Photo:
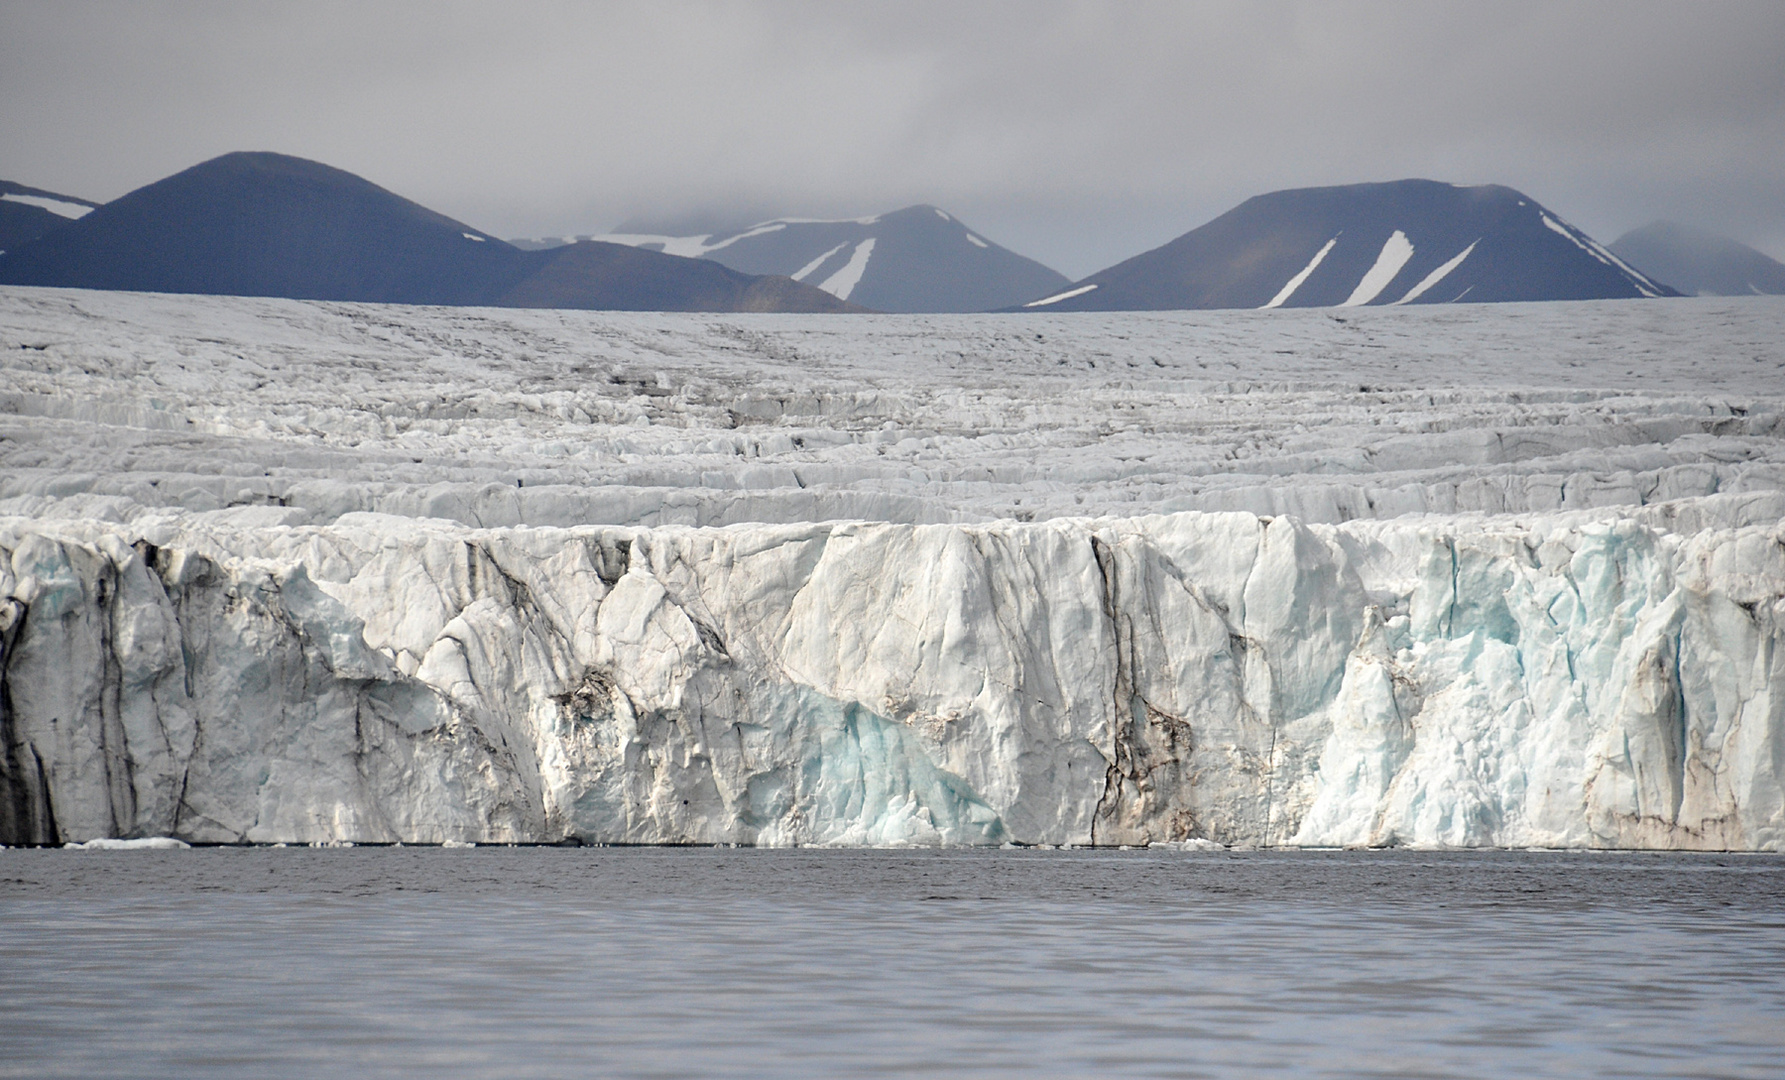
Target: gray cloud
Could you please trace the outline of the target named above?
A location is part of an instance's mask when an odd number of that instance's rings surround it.
[[[501,235],[591,232],[636,214],[857,214],[928,200],[949,208],[1000,241],[1078,276],[1179,234],[1251,195],[1282,187],[1416,176],[1516,185],[1604,239],[1659,216],[1705,225],[1785,256],[1785,5],[1758,3],[1092,3],[861,3],[476,4],[0,3],[0,177],[104,199],[229,149],[274,149],[327,161]]]

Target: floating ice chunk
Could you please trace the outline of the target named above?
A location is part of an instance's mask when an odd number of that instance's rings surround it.
[[[1414,247],[1403,232],[1396,230],[1385,243],[1375,262],[1358,284],[1350,296],[1340,306],[1357,306],[1369,303],[1376,298],[1399,273],[1414,254]]]
[[[169,837],[150,837],[133,839],[97,838],[81,843],[71,842],[64,845],[64,849],[75,850],[177,850],[188,849],[190,845],[177,839]]]
[[[840,299],[847,300],[860,281],[866,269],[876,242],[875,238],[870,238],[857,245],[847,263],[817,287],[836,296]]]
[[[454,839],[448,839],[441,842],[440,846],[445,849],[470,849],[478,846],[473,842],[463,841]]]
[[[1479,243],[1479,239],[1470,244],[1461,252],[1432,271],[1395,304],[1406,304],[1416,299],[1441,281],[1465,261],[1468,256]]]
[[[1203,838],[1189,838],[1181,841],[1153,841],[1146,846],[1151,849],[1173,850],[1191,852],[1224,852],[1228,850],[1226,846],[1218,842]]]
[[[1024,307],[1031,308],[1046,306],[1090,292],[1098,287],[1097,283],[1093,283],[1062,292],[1055,295],[1025,304]]]
[[[1283,287],[1263,308],[1276,308],[1285,303],[1316,269],[1335,245],[1338,237],[1336,236],[1327,241],[1304,268],[1292,277]]]

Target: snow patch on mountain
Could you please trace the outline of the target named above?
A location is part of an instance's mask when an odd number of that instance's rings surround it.
[[[1315,271],[1337,243],[1339,237],[1335,236],[1327,241],[1304,267],[1288,280],[1280,291],[1268,302],[1262,306],[1267,309],[1279,307],[1289,299],[1295,292]]]
[[[43,196],[10,192],[0,193],[0,200],[38,207],[69,219],[79,219],[92,211],[94,207],[87,205]]]
[[[876,242],[876,238],[869,238],[856,245],[847,263],[820,284],[819,288],[842,299],[847,300],[858,284],[866,270]]]
[[[794,280],[803,281],[849,244],[845,241],[825,251],[791,275]]]
[[[1462,251],[1432,271],[1399,300],[1395,304],[1406,304],[1414,301],[1440,282],[1464,262],[1480,241],[1473,242]]]
[[[1414,254],[1414,247],[1401,230],[1395,230],[1385,243],[1375,261],[1359,282],[1351,294],[1340,306],[1350,307],[1368,303],[1376,298],[1399,273]]]
[[[1030,302],[1024,305],[1025,308],[1034,308],[1047,306],[1078,296],[1088,293],[1098,288],[1096,282],[1074,288],[1045,298]]]
[[[1540,216],[1545,227],[1567,239],[1578,248],[1603,264],[1620,269],[1644,295],[1653,298],[1660,295],[1653,282],[1630,268],[1595,241],[1583,235],[1578,235],[1575,230],[1540,212]]]

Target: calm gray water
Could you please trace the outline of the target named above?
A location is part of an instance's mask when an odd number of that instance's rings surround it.
[[[0,1075],[26,1077],[685,1077],[1064,1076],[1777,1077],[1785,1074],[1785,859],[1773,856],[1075,851],[927,852],[669,849],[360,849],[149,852],[0,851]]]

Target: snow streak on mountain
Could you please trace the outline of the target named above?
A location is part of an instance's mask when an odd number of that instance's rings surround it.
[[[704,257],[748,274],[784,275],[861,306],[885,312],[974,312],[1006,307],[1067,285],[1065,276],[991,242],[948,213],[934,206],[920,205],[881,215],[845,220],[777,219],[728,233],[680,236],[641,232],[618,232],[591,238],[691,257]]]
[[[0,180],[0,255],[18,248],[68,221],[82,218],[97,205],[87,200]]]
[[[1057,310],[1150,310],[1196,308],[1261,308],[1653,297],[1676,294],[1524,194],[1499,185],[1465,187],[1424,180],[1283,191],[1256,197],[1184,236],[1057,291],[1033,298],[1020,307]]]

